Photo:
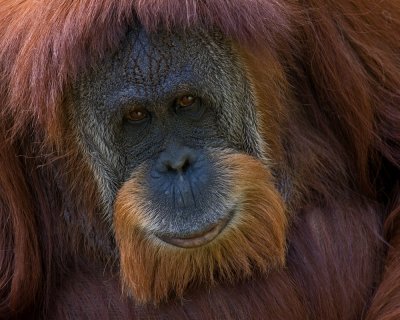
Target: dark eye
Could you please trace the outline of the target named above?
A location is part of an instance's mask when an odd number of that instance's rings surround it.
[[[201,98],[191,95],[185,95],[180,97],[175,101],[175,103],[176,113],[180,115],[188,118],[194,120],[199,120],[203,115],[205,111],[205,106]]]
[[[183,109],[181,108],[186,108],[192,106],[196,101],[196,97],[195,97],[191,95],[185,95],[183,96],[182,96],[176,100],[176,104],[178,108]]]
[[[140,122],[148,118],[149,117],[149,113],[146,109],[142,108],[136,108],[134,109],[129,111],[125,114],[125,118],[130,121],[133,122]]]

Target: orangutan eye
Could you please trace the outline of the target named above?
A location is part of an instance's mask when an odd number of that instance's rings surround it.
[[[176,113],[189,119],[194,120],[198,120],[202,117],[205,112],[206,108],[206,106],[200,98],[193,95],[186,95],[179,97],[175,102],[175,107]]]
[[[150,116],[148,111],[146,109],[142,108],[136,108],[126,113],[125,118],[130,121],[133,122],[140,122],[146,119]]]
[[[178,108],[186,108],[192,106],[196,101],[196,97],[195,97],[191,95],[185,95],[183,96],[182,96],[176,100],[176,104]]]

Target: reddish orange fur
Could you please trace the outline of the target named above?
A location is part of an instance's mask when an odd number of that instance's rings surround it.
[[[153,222],[146,216],[145,191],[140,187],[143,183],[139,170],[121,189],[116,201],[115,218],[115,234],[120,250],[122,279],[127,291],[131,291],[136,300],[142,303],[165,301],[172,296],[182,297],[189,287],[211,287],[219,283],[233,283],[252,276],[255,270],[265,272],[284,265],[287,218],[283,202],[263,164],[246,155],[222,155],[214,154],[221,168],[225,170],[232,189],[229,194],[233,200],[238,202],[238,212],[219,237],[208,245],[191,249],[182,249],[167,244],[145,231]]]
[[[315,0],[295,1],[239,0],[158,0],[82,1],[68,0],[20,1],[0,0],[0,318],[20,319],[33,317],[67,319],[88,318],[181,318],[354,319],[397,319],[400,314],[400,289],[397,282],[400,277],[398,227],[400,220],[398,178],[400,174],[400,8],[397,0]],[[120,287],[114,276],[118,271],[109,262],[108,250],[98,252],[82,239],[81,229],[91,228],[94,237],[99,236],[107,247],[110,238],[100,218],[93,214],[91,221],[86,221],[86,215],[95,212],[98,200],[93,182],[72,137],[65,133],[65,95],[77,74],[101,60],[106,52],[116,50],[130,24],[138,21],[152,32],[158,28],[216,27],[236,42],[256,93],[265,139],[273,153],[279,175],[293,177],[293,201],[287,209],[294,212],[289,231],[286,267],[273,270],[266,277],[255,274],[235,285],[217,284],[209,290],[198,289],[188,293],[187,300],[161,305],[157,310],[150,307],[136,308],[133,301],[119,298]],[[66,206],[66,193],[76,203],[65,220],[61,218]],[[383,237],[389,244],[387,259],[382,252]],[[68,185],[60,186],[58,178],[67,175]],[[386,221],[386,233],[381,230],[380,221]],[[125,270],[134,275],[134,266],[130,265]],[[380,266],[386,264],[381,277]]]

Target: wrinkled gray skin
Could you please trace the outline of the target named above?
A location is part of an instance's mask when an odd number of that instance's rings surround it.
[[[257,130],[256,112],[250,86],[237,55],[229,42],[218,33],[207,33],[203,31],[147,34],[141,27],[129,32],[119,51],[111,54],[81,77],[75,84],[70,97],[72,106],[69,110],[78,143],[85,154],[98,184],[105,210],[104,214],[111,223],[113,212],[113,205],[118,190],[138,169],[144,172],[143,186],[146,191],[146,202],[157,234],[173,236],[185,236],[201,231],[230,214],[235,205],[229,197],[229,181],[224,180],[224,169],[213,156],[216,149],[225,153],[241,152],[263,159],[263,143]],[[171,157],[188,148],[197,159],[183,178],[176,174],[159,172],[156,168],[162,157]],[[127,112],[138,106],[147,110],[150,117],[139,123],[133,123],[124,118]],[[175,99],[186,94],[197,97],[196,104],[189,111],[177,109]],[[190,192],[190,196],[184,196],[185,192]]]

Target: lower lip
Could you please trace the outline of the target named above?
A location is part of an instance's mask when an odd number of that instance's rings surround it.
[[[223,230],[227,225],[231,219],[231,216],[213,225],[205,231],[198,234],[193,234],[187,237],[178,238],[164,237],[164,236],[159,238],[167,243],[168,243],[177,247],[186,248],[193,248],[202,246],[210,242],[216,238]]]

